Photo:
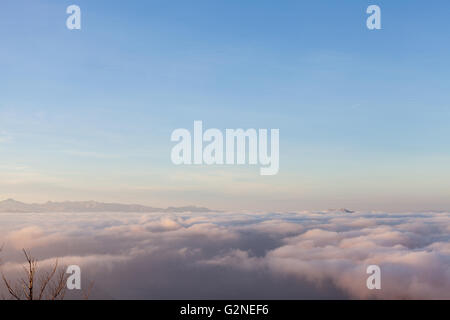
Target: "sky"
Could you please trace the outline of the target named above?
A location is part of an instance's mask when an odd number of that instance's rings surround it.
[[[13,198],[27,202],[55,200],[92,200],[166,206],[195,204],[217,209],[268,210],[303,210],[347,207],[358,210],[444,210],[450,207],[449,97],[450,45],[448,41],[450,26],[448,1],[194,1],[107,1],[1,0],[0,13],[0,198]],[[259,176],[259,166],[174,166],[170,160],[171,134],[177,128],[192,128],[194,120],[201,120],[207,128],[280,128],[280,170],[277,176]],[[382,15],[382,30],[368,30],[366,8],[372,4],[380,5]],[[68,30],[66,8],[73,4],[79,5],[82,13],[82,30]]]

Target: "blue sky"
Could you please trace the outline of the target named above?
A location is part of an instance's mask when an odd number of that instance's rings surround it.
[[[357,209],[421,210],[449,208],[450,176],[449,164],[450,106],[449,56],[450,8],[448,1],[257,1],[60,1],[2,0],[0,11],[0,195],[26,201],[69,200],[89,199],[163,205],[199,204],[222,208],[288,210],[347,206]],[[191,128],[194,120],[203,120],[205,127],[226,128],[280,128],[280,173],[274,177],[260,177],[256,167],[174,167],[170,161],[170,133],[177,128]],[[66,28],[66,7],[72,4],[80,5],[82,12],[82,31],[71,31]],[[370,31],[366,28],[366,7],[371,4],[380,5],[382,12],[382,30]]]

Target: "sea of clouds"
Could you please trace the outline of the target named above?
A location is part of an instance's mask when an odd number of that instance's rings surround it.
[[[34,213],[0,213],[0,244],[5,244],[0,255],[2,272],[9,277],[15,277],[25,262],[20,250],[25,247],[38,259],[41,268],[49,267],[57,257],[61,265],[77,264],[82,268],[83,285],[94,280],[93,299],[338,299],[364,299],[368,298],[389,299],[450,299],[450,213],[442,212],[400,213],[330,211],[321,212],[251,213],[212,212],[208,213]],[[381,290],[368,290],[366,286],[366,267],[373,264],[381,266]],[[6,292],[0,282],[0,292]]]

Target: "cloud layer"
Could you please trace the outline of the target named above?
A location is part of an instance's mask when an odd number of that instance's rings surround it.
[[[15,275],[23,262],[19,249],[26,248],[39,258],[42,267],[50,265],[57,256],[63,264],[76,264],[81,266],[84,280],[95,281],[94,298],[135,298],[142,299],[163,298],[192,299],[203,298],[294,299],[325,298],[382,299],[401,298],[450,299],[450,214],[445,212],[405,213],[401,214],[328,211],[324,212],[263,213],[70,213],[0,214],[0,242],[5,244],[2,269],[6,274]],[[366,288],[366,267],[373,264],[380,265],[382,274],[382,289],[373,291]]]

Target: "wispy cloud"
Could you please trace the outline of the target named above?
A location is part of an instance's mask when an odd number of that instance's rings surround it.
[[[63,152],[69,155],[80,157],[92,158],[103,159],[115,159],[123,157],[117,154],[112,154],[97,152],[88,151],[70,150],[66,150]]]
[[[5,131],[0,131],[0,143],[4,143],[11,142],[12,140],[12,136]]]

